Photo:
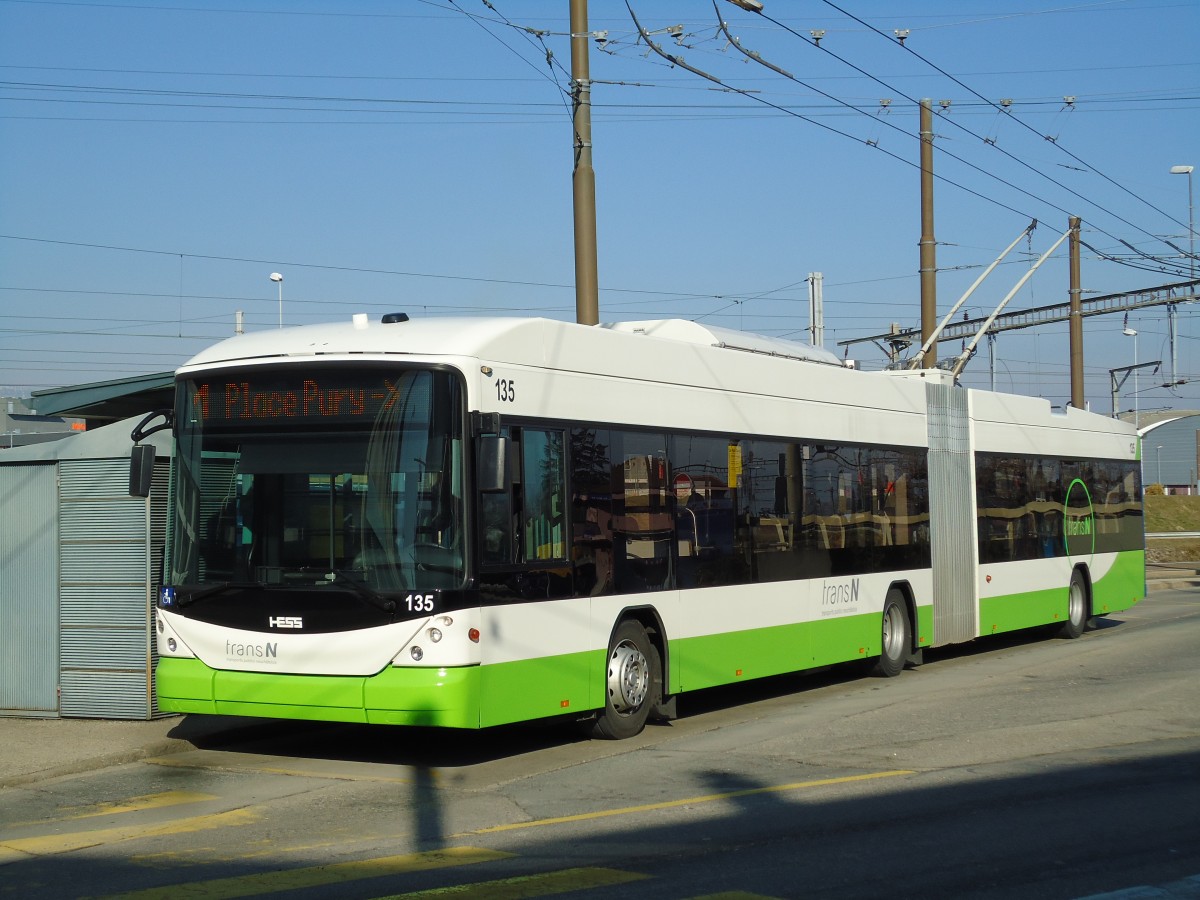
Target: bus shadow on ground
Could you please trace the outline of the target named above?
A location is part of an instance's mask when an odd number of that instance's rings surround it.
[[[1200,751],[1192,735],[1105,751],[1068,753],[1019,774],[995,777],[964,770],[954,780],[897,772],[895,777],[853,784],[784,785],[718,766],[702,765],[680,789],[692,792],[695,801],[669,815],[647,806],[611,811],[595,799],[591,816],[533,819],[500,841],[504,851],[467,867],[415,867],[400,873],[366,865],[354,878],[323,874],[334,868],[322,842],[300,853],[232,857],[202,853],[192,865],[148,865],[118,848],[99,846],[86,853],[35,855],[6,865],[5,894],[43,896],[51,884],[56,896],[94,896],[97,891],[139,891],[127,896],[235,896],[229,888],[254,886],[253,894],[310,890],[305,896],[449,895],[514,896],[513,886],[550,876],[593,871],[626,876],[621,889],[602,895],[635,898],[712,895],[714,890],[778,897],[836,897],[848,900],[919,896],[928,900],[1007,900],[1012,897],[1073,898],[1122,889],[1121,896],[1194,897],[1200,854],[1200,821],[1193,812],[1200,801]],[[447,834],[447,808],[431,780],[416,780],[406,801],[395,806],[397,833],[380,853],[444,850],[484,853],[494,842],[482,832]],[[1165,884],[1157,891],[1130,887]]]

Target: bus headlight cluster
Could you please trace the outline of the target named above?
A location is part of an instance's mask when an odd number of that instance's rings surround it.
[[[455,619],[448,615],[438,615],[431,618],[427,623],[424,632],[424,639],[430,643],[436,645],[442,643],[447,636],[447,629],[451,629],[455,624]],[[413,662],[422,662],[426,654],[422,645],[413,645],[408,649],[409,656]],[[477,644],[480,640],[480,631],[476,628],[472,627],[466,630],[466,636],[469,641]]]

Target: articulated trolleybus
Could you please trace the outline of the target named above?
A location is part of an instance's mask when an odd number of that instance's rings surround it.
[[[539,319],[412,319],[396,315],[242,335],[204,351],[180,369],[171,424],[175,438],[166,572],[157,602],[157,702],[166,711],[477,729],[541,717],[575,716],[606,738],[632,737],[650,717],[671,717],[681,692],[857,660],[888,677],[920,661],[924,649],[1017,629],[1051,625],[1076,638],[1091,618],[1131,607],[1143,594],[1145,557],[1137,435],[1127,424],[1080,410],[1054,412],[1044,400],[963,389],[938,370],[864,373],[811,346],[673,320],[589,326]]]

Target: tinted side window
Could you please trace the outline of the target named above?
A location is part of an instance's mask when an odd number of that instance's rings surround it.
[[[674,586],[673,555],[674,532],[673,499],[668,489],[667,443],[664,435],[627,432],[614,433],[618,447],[612,459],[612,467],[614,582],[617,593],[663,590]]]
[[[524,562],[566,559],[565,482],[564,442],[562,432],[523,429],[521,447],[523,486],[521,557]]]
[[[735,509],[736,475],[731,479],[731,465],[736,466],[740,451],[738,441],[708,436],[674,435],[671,444],[671,491],[673,495],[677,562],[677,581],[680,587],[701,587],[742,583],[749,579],[749,567],[746,559],[735,550]]]
[[[1064,460],[1060,458],[979,454],[976,459],[977,516],[981,562],[1000,562],[1054,557],[1079,554],[1139,549],[1144,545],[1140,475],[1138,463],[1100,460]],[[1087,523],[1067,528],[1067,521],[1078,522],[1082,519]]]
[[[479,493],[482,570],[480,574],[481,593],[492,600],[557,598],[572,594],[571,570],[567,550],[569,524],[567,514],[565,435],[562,430],[513,427],[503,429],[508,443],[512,481],[509,491],[493,494]]]
[[[611,480],[612,464],[610,450],[612,439],[607,429],[576,428],[571,433],[572,489],[571,508],[571,535],[575,585],[573,590],[577,596],[611,594],[614,589],[613,564],[613,501]]]

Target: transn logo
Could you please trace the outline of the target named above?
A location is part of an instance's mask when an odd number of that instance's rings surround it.
[[[302,617],[293,617],[281,616],[279,617],[269,617],[268,621],[269,627],[284,629],[303,629],[303,623]]]

